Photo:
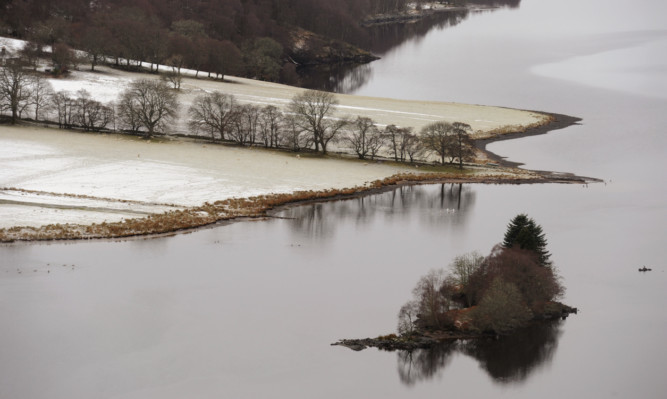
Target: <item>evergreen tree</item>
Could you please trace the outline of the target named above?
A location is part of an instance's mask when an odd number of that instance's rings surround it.
[[[544,266],[550,266],[551,262],[549,259],[551,255],[546,249],[547,241],[541,227],[525,214],[520,214],[511,220],[504,237],[503,246],[507,248],[511,248],[517,246],[521,249],[535,252],[537,254],[539,263]]]

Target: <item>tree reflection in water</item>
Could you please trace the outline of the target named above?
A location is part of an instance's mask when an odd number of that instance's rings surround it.
[[[436,375],[440,375],[445,367],[450,363],[452,354],[462,353],[472,357],[480,363],[481,368],[487,372],[494,382],[502,384],[519,384],[525,382],[532,372],[550,363],[556,351],[559,339],[562,334],[561,321],[540,323],[495,340],[485,339],[477,339],[445,343],[441,346],[429,350],[401,351],[397,353],[399,379],[406,385],[411,385],[431,379]]]
[[[440,374],[451,361],[451,355],[457,352],[458,342],[452,341],[428,350],[421,349],[412,351],[398,351],[397,355],[398,359],[398,373],[401,382],[406,385],[414,385],[419,382],[431,379],[436,375]]]
[[[471,185],[447,183],[438,185],[418,186],[403,186],[384,193],[357,197],[352,199],[292,207],[280,212],[281,216],[292,219],[290,222],[291,230],[300,235],[311,238],[331,238],[335,233],[336,226],[347,220],[352,220],[358,229],[362,229],[377,218],[383,217],[398,222],[405,222],[418,219],[423,226],[438,229],[448,226],[455,227],[463,225],[475,203],[476,194]]]

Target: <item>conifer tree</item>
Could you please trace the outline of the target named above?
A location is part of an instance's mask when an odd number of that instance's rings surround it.
[[[539,263],[544,266],[551,266],[550,258],[551,254],[546,250],[547,241],[540,225],[536,224],[534,220],[525,214],[520,214],[511,220],[504,237],[503,246],[507,248],[511,248],[517,246],[521,249],[535,252],[537,254]]]

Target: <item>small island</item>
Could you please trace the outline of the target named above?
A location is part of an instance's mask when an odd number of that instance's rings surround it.
[[[448,274],[444,269],[433,270],[419,280],[413,291],[413,299],[402,306],[398,314],[398,334],[391,334],[375,338],[355,339],[344,339],[332,344],[343,346],[359,351],[371,346],[384,350],[404,350],[427,349],[447,341],[459,339],[486,338],[510,334],[521,328],[548,320],[564,318],[573,313],[577,313],[577,309],[556,301],[563,296],[565,289],[546,248],[547,242],[541,226],[525,214],[518,214],[509,224],[502,243],[494,247],[489,255],[485,257],[475,252],[456,257],[450,265]]]

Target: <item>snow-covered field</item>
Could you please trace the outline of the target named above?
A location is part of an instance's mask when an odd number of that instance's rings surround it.
[[[371,118],[381,127],[391,124],[403,127],[412,127],[416,131],[429,124],[437,121],[460,122],[469,123],[475,132],[483,132],[513,125],[529,125],[543,120],[544,115],[526,111],[498,107],[439,102],[415,101],[357,96],[338,94],[337,98],[340,103],[336,114],[340,117],[366,116]],[[207,92],[218,91],[233,95],[241,103],[248,103],[258,105],[273,105],[284,110],[295,95],[304,89],[286,85],[228,76],[224,82],[192,77],[184,77],[178,97],[180,117],[172,128],[171,133],[187,134],[192,133],[187,126],[187,111],[197,96]],[[82,88],[91,93],[93,98],[103,102],[114,102],[133,79],[158,78],[153,75],[121,71],[105,67],[97,67],[95,73],[88,70],[75,71],[70,77],[59,79],[48,79],[56,92],[63,90],[74,94]],[[199,76],[207,76],[204,72]],[[188,71],[191,76],[193,71]]]
[[[185,140],[147,141],[127,136],[77,133],[54,129],[0,126],[0,228],[15,226],[38,226],[56,223],[86,224],[120,220],[233,197],[246,197],[261,194],[354,187],[410,169],[377,164],[325,159],[304,159],[285,153],[199,144]],[[418,130],[430,123],[443,120],[469,123],[475,132],[483,132],[512,125],[530,125],[542,120],[545,115],[498,107],[338,95],[338,116],[368,116],[382,126],[393,124]],[[224,82],[194,77],[194,72],[188,71],[179,93],[180,118],[172,127],[172,133],[191,134],[187,127],[187,110],[198,94],[215,90],[234,95],[240,103],[271,104],[284,109],[293,96],[304,89],[284,85],[228,76]],[[85,88],[97,101],[114,102],[133,79],[159,78],[154,75],[127,72],[100,66],[93,72],[83,65],[68,77],[49,80],[55,91],[64,90],[73,93]],[[0,46],[14,54],[23,42],[0,37]]]
[[[22,225],[37,226],[55,223],[69,223],[86,224],[120,220],[177,208],[181,208],[233,197],[246,197],[263,194],[352,187],[383,178],[408,169],[380,164],[328,159],[310,159],[285,153],[255,149],[244,149],[182,141],[149,142],[128,136],[78,133],[54,129],[1,126],[0,134],[0,228]]]

